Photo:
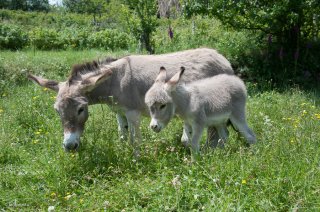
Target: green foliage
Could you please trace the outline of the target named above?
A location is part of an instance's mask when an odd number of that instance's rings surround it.
[[[36,28],[30,32],[29,35],[30,41],[32,46],[38,49],[43,50],[59,49],[63,49],[65,47],[64,44],[67,43],[61,39],[63,38],[60,37],[58,32],[54,29],[38,28]]]
[[[63,4],[67,9],[68,11],[73,12],[80,13],[99,14],[103,13],[105,11],[107,4],[109,0],[63,0]]]
[[[158,24],[156,20],[156,11],[157,9],[155,0],[127,0],[125,1],[131,10],[132,9],[135,13],[135,15],[139,18],[128,18],[128,21],[131,26],[132,23],[131,32],[133,33],[137,40],[141,42],[149,53],[150,54],[154,53],[154,45],[152,41],[152,33],[155,31]],[[130,11],[127,11],[126,15],[129,15]]]
[[[10,49],[15,50],[23,48],[27,43],[28,42],[28,38],[26,34],[24,33],[22,29],[15,25],[3,24],[1,24],[0,27],[0,49]]]
[[[239,71],[247,63],[244,63],[244,58],[240,55],[259,50],[259,43],[257,42],[257,35],[246,30],[238,31],[225,27],[217,20],[198,16],[194,16],[190,21],[190,19],[162,20],[154,35],[155,45],[157,53],[163,53],[169,51],[173,52],[179,50],[202,47],[210,47],[216,49],[230,60],[236,71]],[[173,32],[173,38],[171,39],[168,34],[168,28],[170,24]]]
[[[26,11],[49,11],[49,1],[47,0],[1,0],[0,5],[0,9],[23,10]]]
[[[45,13],[41,12],[30,12],[18,11],[4,10],[0,10],[0,17],[3,22],[8,23],[15,25],[19,25],[23,29],[28,31],[33,29],[35,27],[41,27],[54,28],[59,29],[67,27],[75,27],[77,28],[90,27],[91,25],[92,18],[85,14],[67,13],[63,11]]]
[[[122,49],[127,49],[129,46],[131,42],[131,38],[126,33],[120,32],[116,30],[109,30],[107,29],[105,30],[93,33],[89,35],[88,42],[88,47],[91,48],[96,48],[109,50]]]
[[[9,24],[1,25],[0,48],[7,49],[13,49],[22,48],[26,46],[41,50],[68,49],[79,49],[94,48],[110,50],[108,49],[127,49],[135,44],[133,37],[122,30],[113,28],[107,29],[103,29],[92,26],[88,16],[82,16],[75,14],[68,14],[50,13],[46,14],[40,13],[21,13],[5,10],[0,10],[0,16]]]
[[[192,1],[186,0],[184,3],[184,12],[187,17],[191,17],[195,14],[199,14],[208,15],[216,17],[224,24],[231,26],[237,30],[242,29],[253,30],[256,34],[257,30],[261,35],[259,41],[261,44],[263,55],[250,55],[250,58],[254,58],[254,63],[248,63],[247,65],[254,75],[264,76],[277,82],[282,82],[284,78],[289,80],[301,78],[306,75],[310,75],[314,79],[319,78],[318,72],[320,65],[318,58],[319,49],[317,49],[320,38],[319,22],[320,4],[318,0],[310,0],[304,1],[300,0],[292,1],[235,1],[231,0],[205,1],[201,0],[197,1]],[[315,57],[310,54],[310,46],[317,55]],[[240,56],[245,58],[246,56]]]

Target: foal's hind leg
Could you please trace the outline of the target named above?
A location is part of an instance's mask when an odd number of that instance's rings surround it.
[[[246,140],[248,144],[252,144],[256,143],[256,137],[252,130],[249,128],[247,123],[245,114],[244,109],[236,112],[231,115],[230,120],[233,126],[238,130],[241,135],[243,135]]]

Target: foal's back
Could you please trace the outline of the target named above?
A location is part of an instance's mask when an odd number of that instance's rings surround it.
[[[213,109],[214,106],[216,110],[223,109],[232,109],[230,108],[241,101],[241,104],[245,103],[246,97],[246,89],[244,84],[242,80],[237,76],[224,74],[219,75],[208,78],[195,81],[187,85],[187,89],[191,94],[191,102],[208,107],[208,109]]]

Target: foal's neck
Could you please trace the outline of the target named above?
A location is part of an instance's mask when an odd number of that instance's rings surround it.
[[[176,112],[180,115],[184,116],[190,103],[190,98],[191,94],[185,86],[186,85],[178,85],[178,86],[175,91],[172,92],[171,95],[173,102],[176,107]]]

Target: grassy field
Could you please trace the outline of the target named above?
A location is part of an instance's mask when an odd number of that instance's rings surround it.
[[[54,207],[58,211],[66,210],[75,211],[192,211],[242,211],[246,210],[257,211],[320,211],[320,100],[318,91],[304,91],[298,88],[289,88],[281,91],[259,89],[259,85],[247,82],[249,94],[247,111],[249,124],[256,133],[259,143],[249,148],[244,145],[244,141],[230,128],[231,136],[225,148],[213,150],[204,153],[198,162],[191,163],[190,153],[182,147],[179,141],[181,135],[182,123],[176,118],[161,134],[155,134],[148,129],[148,118],[144,118],[142,127],[143,141],[141,157],[137,162],[132,154],[132,149],[129,144],[118,140],[115,114],[105,105],[90,106],[90,115],[82,141],[81,151],[74,154],[65,153],[62,147],[63,134],[59,119],[53,108],[55,93],[45,90],[22,78],[27,70],[50,78],[61,79],[67,76],[71,65],[75,63],[101,57],[106,54],[100,51],[72,52],[68,51],[54,52],[27,52],[0,52],[0,84],[0,179],[0,210],[17,211],[47,210]],[[128,54],[121,52],[114,56]]]

